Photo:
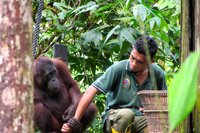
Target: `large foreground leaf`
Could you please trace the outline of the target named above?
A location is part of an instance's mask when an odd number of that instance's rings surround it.
[[[187,117],[192,110],[195,104],[196,99],[196,95],[198,76],[198,68],[199,52],[194,52],[196,53],[192,53],[186,60],[181,67],[178,73],[176,74],[175,75],[174,79],[169,87],[169,97],[168,101],[169,107],[169,113],[170,131],[171,131],[180,123]]]

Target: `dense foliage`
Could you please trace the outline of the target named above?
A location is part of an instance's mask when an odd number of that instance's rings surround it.
[[[67,45],[69,53],[68,58],[69,66],[74,78],[76,79],[83,90],[105,71],[108,66],[117,61],[128,58],[131,47],[137,37],[146,34],[155,38],[159,45],[159,50],[155,59],[166,72],[166,77],[169,85],[174,72],[178,70],[179,64],[180,30],[179,20],[180,22],[180,0],[92,0],[44,0],[44,8],[42,12],[42,21],[40,25],[40,32],[38,50],[38,55],[46,55],[52,57],[53,55],[53,44],[62,44]],[[100,95],[96,97],[95,101],[99,109],[100,113],[104,110],[104,102],[105,96]],[[101,123],[98,118],[94,123],[93,127],[90,128],[91,132],[101,132]],[[37,0],[33,1],[33,17],[35,22],[35,18],[38,6]]]

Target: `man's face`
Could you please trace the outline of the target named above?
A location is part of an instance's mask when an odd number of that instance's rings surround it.
[[[134,47],[131,53],[129,58],[130,62],[130,68],[132,72],[140,72],[144,71],[147,67],[147,63],[146,56],[142,54],[140,54]]]

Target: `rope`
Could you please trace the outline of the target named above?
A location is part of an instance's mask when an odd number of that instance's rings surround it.
[[[42,13],[44,2],[45,1],[41,0],[39,2],[39,6],[37,12],[37,16],[36,20],[34,33],[33,42],[33,49],[32,53],[34,58],[36,57],[36,48],[38,44],[38,39],[40,28],[39,28],[41,20]]]

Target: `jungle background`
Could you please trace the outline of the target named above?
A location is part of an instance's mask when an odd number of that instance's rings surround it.
[[[181,7],[180,0],[92,0],[44,0],[44,6],[42,12],[42,19],[40,25],[39,43],[37,49],[37,56],[44,55],[49,57],[53,57],[53,44],[62,44],[67,46],[68,50],[68,66],[74,79],[78,82],[82,92],[97,78],[113,63],[128,58],[131,51],[131,46],[139,36],[144,35],[153,36],[159,45],[159,49],[156,56],[155,61],[165,70],[166,74],[167,85],[170,85],[175,73],[179,68],[180,44],[180,11],[181,13],[180,5]],[[97,133],[102,131],[101,119],[100,115],[104,109],[104,100],[107,97],[101,94],[96,97],[94,101],[98,107],[99,111],[98,116],[88,130],[88,132],[92,132]],[[33,21],[36,22],[38,4],[37,0],[32,1],[33,15]]]

